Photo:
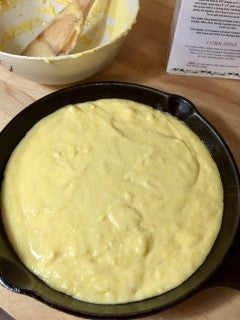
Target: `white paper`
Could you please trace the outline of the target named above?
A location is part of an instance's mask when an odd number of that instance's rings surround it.
[[[173,23],[173,29],[169,59],[167,68],[167,72],[172,73],[189,75],[223,77],[235,79],[240,79],[240,0],[178,0]]]

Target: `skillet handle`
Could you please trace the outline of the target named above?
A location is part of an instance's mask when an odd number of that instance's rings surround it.
[[[219,286],[231,287],[240,290],[240,230],[238,230],[237,234],[234,240],[233,244],[230,249],[217,271],[203,284],[202,289]]]

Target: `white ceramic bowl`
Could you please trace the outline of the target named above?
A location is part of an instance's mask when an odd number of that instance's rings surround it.
[[[60,11],[63,7],[62,3],[70,1],[71,0],[49,0],[46,2],[38,0],[34,1],[24,0],[15,1],[15,5],[7,10],[0,10],[0,51],[0,63],[7,68],[20,75],[31,80],[47,84],[60,84],[76,82],[91,76],[96,73],[109,63],[115,56],[132,26],[135,22],[139,9],[139,0],[97,0],[89,15],[88,19],[81,38],[74,53],[70,55],[50,58],[20,56],[20,53],[45,27],[44,23],[50,22],[54,13]],[[107,9],[101,6],[107,6]]]

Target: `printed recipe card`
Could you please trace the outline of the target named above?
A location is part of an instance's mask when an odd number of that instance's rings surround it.
[[[240,79],[240,0],[178,0],[175,12],[172,34],[171,43],[167,72],[177,74],[204,76],[224,77],[235,79]]]

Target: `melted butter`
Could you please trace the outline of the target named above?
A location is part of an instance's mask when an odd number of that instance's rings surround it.
[[[109,1],[110,0],[96,0],[93,5],[86,19],[84,27],[82,32],[78,40],[74,53],[81,52],[97,47],[101,44],[106,30],[108,32],[107,36],[109,40],[107,42],[111,41],[113,34],[109,31],[114,25],[115,27],[115,22],[110,29],[107,25],[107,19],[109,14],[115,8],[115,4],[113,0]],[[118,36],[121,32],[121,28],[125,28],[127,24],[122,25],[117,22],[116,24],[118,27]],[[119,11],[119,16],[124,15],[123,11]],[[119,20],[117,17],[117,21]]]
[[[118,303],[139,300],[160,294],[177,286],[187,279],[203,263],[215,240],[220,228],[223,209],[223,190],[217,167],[202,142],[189,128],[173,117],[140,104],[124,100],[110,99],[69,106],[59,110],[37,123],[27,134],[14,151],[7,165],[3,181],[1,197],[3,222],[9,239],[20,258],[27,267],[54,288],[81,300],[99,303]]]
[[[108,13],[107,11],[108,20],[109,22],[107,26],[107,30],[111,38],[115,38],[121,31],[119,30],[124,30],[123,26],[125,26],[125,30],[128,30],[128,25],[131,20],[131,12],[128,10],[126,1],[111,0],[109,4]],[[112,23],[115,20],[116,14],[118,17],[118,24]],[[120,13],[122,14],[117,14]]]
[[[39,12],[49,16],[53,17],[57,14],[56,13],[54,6],[51,3],[47,2],[45,6],[39,9]]]
[[[27,32],[33,32],[34,29],[38,26],[45,25],[45,23],[42,19],[38,18],[33,18],[17,25],[4,32],[2,36],[2,40],[0,44],[0,51],[4,51],[7,47],[9,42],[10,41],[18,37]]]

